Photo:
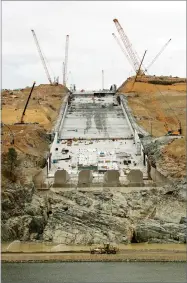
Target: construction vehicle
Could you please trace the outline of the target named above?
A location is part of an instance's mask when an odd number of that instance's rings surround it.
[[[58,85],[58,79],[60,78],[56,77],[54,79],[54,81],[52,81],[52,80],[49,73],[45,60],[40,47],[39,44],[39,43],[34,30],[31,30],[32,33],[36,44],[36,46],[38,50],[40,58],[46,74],[49,81],[50,85]]]
[[[178,119],[178,130],[174,130],[170,129],[169,128],[167,124],[168,123],[165,123],[165,127],[167,131],[167,134],[165,135],[170,136],[178,136],[182,135],[182,130],[181,123]]]
[[[116,254],[118,252],[118,248],[115,247],[109,244],[104,244],[103,247],[97,247],[90,250],[90,253],[93,254]]]
[[[34,82],[29,95],[28,97],[23,111],[20,122],[18,123],[14,123],[17,124],[26,124],[24,122],[24,118],[25,114],[29,101],[31,97],[31,95],[34,89],[34,87],[36,83],[37,82]]]

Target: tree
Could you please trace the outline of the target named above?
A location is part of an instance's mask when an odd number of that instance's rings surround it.
[[[7,156],[7,164],[10,176],[12,180],[13,180],[15,176],[14,171],[15,171],[15,167],[18,165],[18,161],[17,157],[18,157],[16,150],[13,148],[9,148]]]

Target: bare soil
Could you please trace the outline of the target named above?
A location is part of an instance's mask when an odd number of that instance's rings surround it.
[[[173,141],[173,142],[164,148],[163,155],[163,164],[169,168],[171,168],[171,175],[176,178],[183,178],[186,174],[186,152],[185,148],[186,126],[186,79],[165,77],[144,77],[138,78],[134,85],[134,77],[127,80],[119,89],[118,92],[127,95],[128,103],[139,125],[141,126],[154,137],[159,137],[164,135],[168,132],[164,125],[166,121],[170,130],[178,130],[179,126],[178,120],[181,122],[183,139]],[[150,82],[157,81],[157,85]]]
[[[119,262],[124,261],[144,261],[142,262],[151,261],[157,262],[155,261],[171,262],[175,261],[182,262],[186,261],[187,257],[186,256],[186,252],[162,251],[131,251],[127,250],[122,253],[119,253],[115,255],[109,254],[110,255],[105,254],[99,255],[101,254],[94,254],[92,255],[88,253],[3,253],[1,256],[2,262],[25,262],[32,261],[36,262],[57,261],[71,262],[80,261],[86,261],[86,262],[90,261],[95,262],[100,261],[98,262],[106,261],[104,262],[110,261],[115,262],[115,261]]]
[[[32,175],[36,173],[39,168],[36,168],[39,166],[34,166],[35,162],[40,158],[45,157],[49,146],[49,141],[47,138],[47,132],[51,130],[54,125],[59,112],[60,106],[62,105],[64,98],[68,91],[68,89],[62,85],[55,86],[47,85],[37,85],[34,89],[25,114],[24,119],[25,124],[13,124],[20,122],[23,110],[31,89],[32,88],[27,88],[19,90],[6,90],[2,91],[2,122],[3,124],[1,134],[2,153],[6,153],[10,147],[14,147],[18,154],[18,158],[24,160],[31,161],[27,167],[22,164],[26,175]],[[4,176],[2,176],[3,185],[6,182]],[[14,144],[11,143],[14,137]]]

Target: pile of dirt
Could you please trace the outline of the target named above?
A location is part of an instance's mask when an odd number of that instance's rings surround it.
[[[182,130],[182,135],[186,136],[186,79],[174,77],[163,77],[147,76],[137,77],[137,81],[134,83],[135,77],[128,78],[118,89],[118,93],[123,94],[127,97],[128,103],[137,122],[141,126],[154,137],[160,137],[167,134],[167,130],[164,124],[167,122],[168,128],[170,130],[179,130],[179,121],[181,122]],[[168,168],[173,176],[177,177],[184,176],[185,172],[186,157],[185,144],[184,138],[180,140],[174,140],[171,144],[167,146],[163,152],[163,163],[166,167],[170,164]]]

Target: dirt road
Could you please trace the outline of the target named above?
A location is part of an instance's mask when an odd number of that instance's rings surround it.
[[[148,251],[144,250],[140,251],[134,250],[123,250],[115,255],[109,254],[110,255],[104,254],[101,255],[97,254],[92,255],[88,252],[80,253],[66,253],[62,252],[58,253],[2,253],[2,262],[25,262],[32,261],[36,262],[57,261],[71,262],[82,261],[113,261],[117,262],[128,261],[154,261],[154,262],[158,261],[171,262],[175,261],[180,262],[186,261],[187,258],[186,251],[174,251],[164,250],[166,251],[152,250]]]

